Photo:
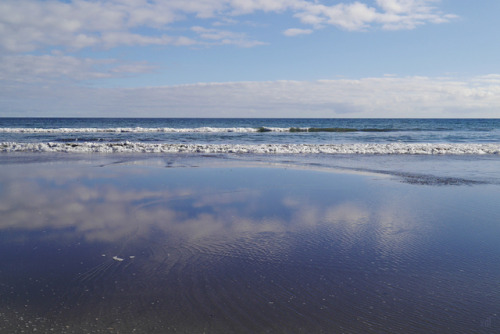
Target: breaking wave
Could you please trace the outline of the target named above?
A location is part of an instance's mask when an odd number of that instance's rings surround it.
[[[0,143],[0,152],[55,152],[78,153],[193,153],[222,154],[227,153],[244,154],[248,153],[255,154],[387,154],[410,155],[471,155],[500,154],[500,144],[468,144],[456,143],[450,144],[418,143],[391,143],[385,144],[365,143],[343,144],[259,144],[255,145],[233,144],[177,144],[132,142],[107,143],[86,142],[60,143],[51,142],[45,143],[26,143],[6,142]]]
[[[0,132],[5,133],[214,133],[237,132],[258,132],[258,128],[224,128],[210,127],[188,128],[154,128],[132,127],[122,127],[120,128],[0,128]],[[279,128],[273,130],[279,132]]]
[[[19,133],[30,134],[45,133],[49,134],[66,133],[253,133],[276,132],[338,132],[342,133],[349,132],[383,132],[398,131],[394,129],[378,128],[358,128],[330,127],[292,127],[288,128],[280,127],[260,127],[256,128],[250,127],[228,127],[224,128],[218,127],[177,128],[160,127],[156,128],[132,127],[120,127],[116,128],[0,128],[0,133]]]

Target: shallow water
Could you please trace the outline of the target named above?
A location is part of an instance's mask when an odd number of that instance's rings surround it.
[[[136,160],[94,156],[90,159],[30,161],[22,160],[0,165],[0,332],[30,331],[69,333],[93,332],[186,333],[492,333],[500,331],[500,292],[499,287],[500,186],[490,183],[476,183],[438,186],[434,184],[405,183],[383,174],[341,173],[321,166],[322,170],[296,169],[294,165],[239,167],[234,164],[203,165],[196,161],[161,159]]]

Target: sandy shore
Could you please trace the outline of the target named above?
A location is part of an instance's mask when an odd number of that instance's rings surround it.
[[[163,157],[143,158],[104,155],[80,156],[13,155],[0,161],[0,252],[2,259],[0,266],[0,332],[30,331],[69,333],[203,333],[382,333],[491,333],[500,330],[499,256],[500,186],[486,182],[410,182],[404,176],[325,164],[287,163],[285,159],[270,161],[227,159],[204,157],[189,158]]]

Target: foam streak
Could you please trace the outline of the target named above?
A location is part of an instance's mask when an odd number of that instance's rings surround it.
[[[409,143],[367,144],[327,144],[323,145],[305,144],[271,144],[249,145],[227,144],[160,144],[127,142],[115,143],[96,143],[92,142],[72,143],[25,143],[5,142],[0,144],[0,152],[55,152],[78,153],[194,153],[225,154],[229,153],[242,154],[250,153],[255,154],[387,154],[410,155],[471,155],[500,154],[500,144],[464,144],[460,143],[446,144],[422,143],[423,144]]]

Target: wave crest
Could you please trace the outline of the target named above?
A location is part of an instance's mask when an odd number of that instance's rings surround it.
[[[25,143],[5,142],[0,144],[0,152],[55,152],[78,153],[197,153],[220,154],[228,153],[243,154],[249,153],[254,154],[382,154],[427,155],[471,155],[500,154],[500,144],[441,144],[425,143],[421,144],[409,143],[367,144],[266,144],[252,145],[224,144],[177,144],[129,142],[109,143],[84,142],[78,143]]]
[[[345,128],[339,127],[329,128],[307,127],[292,127],[288,128],[278,127],[267,127],[263,126],[258,128],[248,127],[229,127],[224,128],[216,127],[178,128],[161,127],[157,128],[130,127],[112,128],[0,128],[0,133],[17,133],[32,134],[45,133],[49,134],[68,133],[254,133],[277,132],[288,132],[292,133],[299,132],[336,132],[340,133],[353,132],[385,132],[398,131],[394,129],[378,128]]]

